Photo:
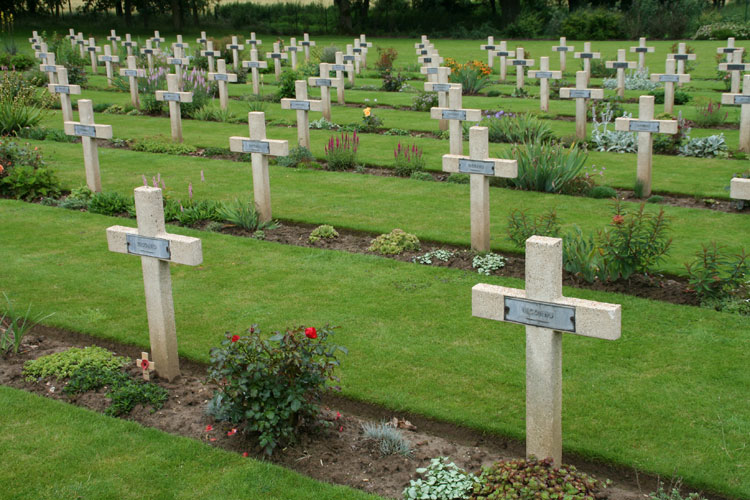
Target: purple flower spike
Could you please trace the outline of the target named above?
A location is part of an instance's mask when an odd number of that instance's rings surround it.
[[[154,187],[158,187],[158,185],[157,181],[155,177],[152,177],[153,188]]]
[[[146,186],[148,186],[147,178],[146,178],[145,174],[142,174],[143,185]]]
[[[200,173],[201,179],[202,180],[200,181],[205,182],[204,172],[202,169]]]

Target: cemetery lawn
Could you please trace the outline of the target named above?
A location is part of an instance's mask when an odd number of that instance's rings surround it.
[[[0,447],[3,451],[3,466],[0,470],[1,497],[32,500],[79,498],[140,499],[149,498],[192,499],[196,498],[331,499],[371,499],[380,498],[353,489],[319,482],[278,466],[205,445],[195,440],[172,435],[131,422],[104,416],[95,412],[0,385],[0,419],[5,429],[0,438]]]
[[[334,340],[350,349],[340,368],[344,395],[486,431],[522,439],[524,434],[524,338],[522,326],[471,318],[471,287],[479,282],[523,288],[521,280],[482,276],[451,269],[426,267],[370,256],[296,247],[170,226],[168,231],[202,238],[205,263],[199,267],[173,266],[172,271],[180,355],[203,362],[227,332],[240,332],[257,322],[265,332],[294,325],[320,325],[328,322],[341,327]],[[750,318],[614,294],[565,288],[565,295],[623,304],[623,337],[614,343],[568,335],[564,336],[563,417],[564,450],[669,477],[681,476],[688,485],[738,497],[750,497],[750,446],[750,417],[746,403],[750,360],[747,336]],[[134,221],[0,199],[0,243],[3,255],[3,290],[20,303],[33,303],[35,310],[57,313],[46,324],[144,347],[149,345],[139,259],[107,252],[105,228],[114,224],[134,226]],[[33,430],[21,429],[17,434],[46,433],[45,418],[39,417]],[[83,430],[79,439],[117,440]],[[130,454],[145,441],[138,439],[122,448]],[[23,405],[39,412],[37,404],[19,396]]]

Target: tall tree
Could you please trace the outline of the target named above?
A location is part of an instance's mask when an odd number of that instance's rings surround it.
[[[339,12],[339,20],[338,18],[339,31],[343,33],[352,33],[351,5],[351,0],[334,0],[334,4],[337,8]]]

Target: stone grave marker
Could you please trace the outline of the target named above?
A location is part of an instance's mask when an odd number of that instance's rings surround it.
[[[303,34],[303,39],[301,42],[301,46],[303,47],[305,55],[305,61],[308,62],[310,61],[310,46],[316,46],[316,42],[311,40],[310,40],[308,32]]]
[[[183,48],[180,46],[175,46],[173,49],[174,55],[166,58],[166,64],[174,66],[174,73],[177,79],[178,90],[183,90],[183,66],[187,66],[189,63],[189,59],[184,56]]]
[[[97,75],[97,57],[96,53],[102,51],[101,47],[97,46],[93,37],[90,37],[86,49],[88,51],[90,58],[90,62],[91,66],[92,74]]]
[[[233,68],[236,73],[239,70],[240,64],[239,52],[244,50],[244,46],[238,42],[237,36],[232,36],[231,40],[231,44],[227,45],[227,49],[231,49],[232,53]]]
[[[251,154],[254,200],[256,209],[262,222],[268,222],[272,219],[269,175],[268,170],[268,156],[287,156],[289,153],[288,140],[271,140],[266,138],[265,112],[249,112],[248,116],[250,137],[230,137],[230,151]]]
[[[207,76],[208,80],[217,81],[219,89],[220,108],[226,110],[228,106],[228,82],[237,82],[237,74],[231,73],[227,73],[225,59],[217,59],[217,72],[209,72]]]
[[[121,37],[116,34],[116,30],[112,29],[110,31],[110,36],[107,37],[107,40],[110,41],[111,47],[112,52],[116,54],[118,51],[118,42],[122,41],[121,40]]]
[[[423,85],[426,92],[437,92],[438,96],[438,108],[447,108],[448,106],[449,91],[453,85],[459,85],[457,84],[449,84],[449,77],[452,70],[448,67],[440,67],[437,68],[427,67],[422,68],[423,72],[427,71],[436,70],[436,82],[427,82]],[[449,129],[449,121],[441,118],[439,121],[439,128],[444,131]]]
[[[251,31],[251,35],[250,39],[245,39],[245,44],[257,49],[259,45],[262,45],[262,40],[256,38],[256,33]]]
[[[148,70],[150,73],[154,73],[154,56],[158,51],[158,49],[153,48],[151,40],[146,40],[146,47],[140,50],[141,54],[146,55]],[[128,58],[132,56],[128,55]]]
[[[678,130],[677,120],[654,120],[654,96],[640,96],[639,103],[639,115],[637,119],[624,117],[616,118],[615,123],[615,130],[622,131],[638,132],[637,175],[637,180],[643,185],[643,197],[651,196],[652,162],[652,154],[653,138],[652,134],[656,133],[675,134]]]
[[[488,59],[488,66],[492,69],[494,66],[494,60],[495,58],[493,53],[496,49],[494,42],[494,36],[488,36],[486,44],[480,45],[480,50],[484,50],[487,51]]]
[[[436,49],[428,49],[428,54],[418,58],[418,61],[422,66],[419,71],[427,75],[427,82],[437,82],[437,74],[436,69],[444,62],[444,58],[440,56]]]
[[[309,130],[309,112],[312,111],[320,112],[324,109],[321,100],[312,100],[308,99],[307,84],[306,80],[295,80],[295,99],[285,98],[281,99],[281,108],[287,110],[296,110],[297,120],[298,145],[306,148],[311,149]]]
[[[660,82],[664,84],[664,112],[672,114],[674,106],[675,83],[682,83],[690,81],[690,75],[676,73],[675,68],[675,60],[668,58],[666,61],[665,74],[651,74],[650,79],[654,82]]]
[[[38,59],[43,63],[47,62],[48,57],[53,53],[48,51],[48,47],[45,42],[41,42],[35,45],[39,48],[34,53],[34,57]]]
[[[120,63],[120,58],[116,55],[112,55],[111,49],[111,45],[104,45],[104,54],[98,56],[99,62],[103,62],[105,64],[105,68],[108,86],[111,86],[113,81],[113,63]]]
[[[97,144],[96,139],[112,139],[112,127],[108,125],[95,124],[94,119],[93,105],[91,100],[87,99],[81,99],[77,102],[80,122],[68,121],[64,121],[64,130],[66,135],[81,137],[83,146],[84,162],[87,186],[92,191],[97,193],[102,191]]]
[[[284,52],[281,52],[279,42],[274,42],[273,47],[273,52],[266,52],[266,59],[272,59],[274,63],[274,67],[275,77],[277,81],[280,80],[281,74],[281,59],[288,59],[288,54]]]
[[[604,99],[604,94],[603,89],[593,89],[587,88],[587,76],[585,71],[576,71],[576,88],[560,88],[560,97],[563,99],[576,99],[576,136],[580,139],[585,140],[586,136],[587,109],[587,103],[589,99]]]
[[[147,75],[144,69],[137,68],[136,63],[136,57],[131,55],[127,57],[127,68],[121,68],[119,72],[121,76],[125,76],[129,78],[129,83],[131,99],[131,103],[135,108],[139,108],[139,99],[137,78],[143,78]]]
[[[181,92],[179,87],[177,74],[167,74],[167,81],[168,91],[158,90],[154,93],[157,101],[165,101],[169,103],[169,110],[171,126],[171,134],[173,141],[182,142],[181,109],[181,102],[192,102],[192,92]]]
[[[336,79],[343,84],[336,86],[337,92],[337,101],[339,105],[345,105],[345,84],[344,73],[347,72],[351,74],[354,70],[353,64],[344,62],[344,53],[338,50],[335,54],[335,64],[330,68],[334,71],[336,71]]]
[[[73,48],[75,48],[77,44],[77,40],[78,38],[76,33],[74,29],[70,27],[68,36],[67,37],[70,41],[72,49]]]
[[[150,381],[150,373],[155,370],[156,366],[155,362],[148,360],[149,356],[147,352],[142,352],[141,357],[135,361],[137,367],[142,371],[143,380]]]
[[[355,38],[354,40],[352,52],[359,58],[355,62],[355,70],[356,74],[361,74],[361,71],[364,65],[363,49],[358,46],[358,39]],[[347,47],[348,49],[348,44]]]
[[[215,72],[214,59],[216,57],[220,57],[221,55],[220,51],[214,49],[213,45],[213,41],[208,40],[206,44],[207,49],[200,51],[200,55],[207,57],[208,63],[208,68],[209,72]]]
[[[525,325],[526,335],[526,457],[552,458],[556,466],[562,465],[562,335],[568,333],[608,340],[617,340],[621,335],[621,305],[564,297],[562,293],[562,239],[539,236],[533,236],[526,240],[526,253],[525,290],[478,283],[472,289],[472,315],[481,318]]]
[[[285,48],[285,50],[289,56],[290,63],[292,70],[296,71],[297,65],[297,53],[301,46],[297,46],[297,42],[296,38],[290,38],[290,43]]]
[[[645,53],[653,53],[655,50],[655,48],[646,46],[646,37],[639,37],[639,46],[630,46],[630,53],[638,53],[638,70],[645,70]]]
[[[79,49],[79,54],[82,59],[85,59],[86,53],[86,46],[88,45],[88,41],[87,40],[83,38],[83,33],[79,32],[77,36],[76,43]]]
[[[332,64],[326,63],[320,63],[319,69],[320,77],[310,77],[308,80],[309,85],[315,87],[320,87],[322,106],[322,110],[323,116],[327,121],[331,121],[331,106],[330,87],[335,86],[335,87],[344,85],[344,81],[337,78],[331,78],[330,73]]]
[[[560,62],[560,71],[565,73],[566,69],[566,65],[567,53],[574,50],[575,46],[570,46],[566,44],[566,37],[560,37],[559,46],[553,46],[552,49],[554,51],[559,52]]]
[[[725,54],[727,62],[731,62],[730,55],[734,53],[734,52],[739,49],[735,47],[735,38],[730,36],[727,40],[727,44],[725,47],[721,47],[717,48],[717,54]]]
[[[739,149],[744,152],[750,153],[750,75],[746,74],[743,77],[743,90],[742,94],[734,93],[723,93],[721,103],[727,105],[737,105],[741,106],[740,128],[739,135]]]
[[[507,65],[516,67],[516,89],[523,89],[524,85],[525,66],[533,66],[535,61],[532,59],[524,59],[524,49],[521,47],[517,47],[515,58],[507,60]]]
[[[481,110],[477,109],[462,109],[462,88],[461,84],[452,84],[449,89],[448,107],[444,108],[440,107],[435,107],[431,108],[431,119],[445,120],[449,121],[449,131],[450,155],[463,155],[463,134],[462,121],[479,122],[481,119]]]
[[[738,200],[750,201],[750,179],[742,178],[732,178],[730,186],[730,198]]]
[[[686,44],[681,42],[682,43],[678,43],[678,52],[675,54],[668,54],[667,58],[674,59],[677,63],[677,74],[686,74],[685,65],[685,61],[692,61],[696,60],[696,54],[691,54],[687,53],[687,48]],[[677,85],[682,87],[682,82]]]
[[[161,43],[165,42],[165,40],[162,36],[161,38],[158,30],[156,30],[155,32],[154,30],[154,35],[151,39],[153,43],[155,48],[159,49]]]
[[[180,34],[176,35],[176,40],[177,41],[171,44],[173,50],[173,52],[175,48],[180,48],[183,54],[186,54],[188,49],[189,49],[189,43],[183,41],[183,35]]]
[[[196,38],[196,42],[200,48],[202,46],[204,50],[207,48],[207,44],[206,46],[208,40],[205,31],[201,31],[200,33],[200,37]]]
[[[349,73],[349,80],[351,85],[354,85],[355,74],[360,74],[360,65],[361,57],[359,52],[355,52],[352,44],[347,44],[346,47],[347,52],[344,56],[344,61],[352,63],[354,67],[354,71]]]
[[[137,47],[137,42],[131,40],[131,36],[128,32],[125,36],[125,40],[121,42],[121,45],[126,48],[127,56],[133,55],[133,49]],[[150,46],[149,42],[147,40],[147,46]]]
[[[583,64],[583,70],[586,74],[586,85],[588,85],[590,81],[591,75],[591,59],[600,59],[601,57],[600,52],[593,52],[591,49],[591,42],[584,42],[582,52],[574,52],[574,58],[582,60]]]
[[[32,37],[28,38],[28,42],[31,44],[41,44],[42,40],[37,31],[33,29],[32,33]]]
[[[201,240],[197,238],[168,233],[165,228],[162,192],[160,188],[141,186],[134,190],[137,227],[113,226],[107,228],[108,251],[141,256],[151,351],[157,375],[171,381],[180,375],[170,269],[170,263],[198,266],[203,262]]]
[[[72,106],[70,96],[71,94],[80,95],[81,93],[81,89],[80,85],[72,85],[68,83],[67,69],[63,66],[60,65],[56,67],[57,83],[50,83],[48,86],[48,91],[53,94],[58,94],[60,97],[63,120],[65,122],[73,120]]]
[[[470,180],[471,248],[477,252],[486,252],[490,250],[489,190],[489,177],[517,178],[517,160],[489,158],[488,127],[472,126],[470,130],[469,148],[470,156],[448,154],[442,156],[442,170],[446,172],[469,174]]]
[[[242,61],[242,67],[250,69],[253,88],[253,92],[256,96],[260,94],[260,81],[259,68],[267,68],[268,66],[267,61],[258,61],[258,53],[257,49],[253,47],[250,51],[251,57],[250,61]]]
[[[611,69],[617,69],[617,93],[619,97],[624,97],[625,85],[625,69],[632,69],[636,67],[636,62],[626,60],[626,53],[625,49],[618,49],[617,54],[617,61],[605,61],[605,67]]]
[[[367,68],[367,56],[368,50],[374,45],[370,42],[366,42],[366,34],[360,34],[359,39],[358,46],[355,38],[355,45],[361,49],[362,63],[362,67]]]
[[[719,71],[726,71],[731,73],[731,78],[730,93],[737,94],[740,90],[740,76],[742,72],[750,70],[750,64],[742,63],[742,59],[743,49],[739,48],[727,56],[730,58],[731,62],[725,63],[720,63],[718,67]]]
[[[562,71],[549,71],[549,57],[543,55],[540,59],[540,70],[529,70],[529,78],[538,78],[540,81],[540,107],[541,111],[549,112],[549,79],[562,79]]]
[[[500,81],[505,82],[507,75],[507,57],[513,57],[515,53],[507,49],[507,41],[501,41],[498,49],[495,53],[495,57],[499,57],[500,61]]]
[[[45,60],[39,67],[40,71],[47,73],[49,83],[53,84],[57,82],[56,73],[57,75],[57,68],[55,54],[54,52],[49,52]]]

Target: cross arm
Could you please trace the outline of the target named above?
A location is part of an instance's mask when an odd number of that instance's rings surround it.
[[[574,58],[580,58],[578,59],[585,58],[600,59],[601,57],[601,53],[599,52],[575,52],[574,54]]]
[[[651,74],[650,78],[652,82],[660,82],[685,83],[690,81],[690,75],[686,74]]]
[[[92,137],[100,139],[111,139],[113,135],[111,125],[97,124],[82,124],[79,122],[66,121],[64,124],[64,131],[66,135],[88,137]]]
[[[615,119],[615,131],[621,131],[644,132],[672,134],[676,134],[678,130],[678,124],[676,120],[640,120],[633,118],[620,117]]]
[[[750,200],[750,179],[740,178],[732,178],[730,186],[730,197],[734,199],[746,200]]]
[[[289,57],[288,53],[284,52],[277,53],[267,52],[266,54],[266,58],[269,59],[275,59],[273,58],[282,59],[288,59]],[[275,55],[278,57],[273,57]]]
[[[209,80],[216,81],[222,80],[230,82],[237,82],[237,74],[229,73],[214,73],[210,72],[206,74]],[[226,79],[222,78],[226,75]]]
[[[718,67],[718,71],[746,71],[750,69],[750,65],[745,63],[720,63]]]
[[[621,305],[605,303],[574,298],[562,297],[552,304],[574,309],[574,331],[567,332],[583,336],[611,340],[615,340],[621,337]],[[505,298],[527,299],[525,290],[485,284],[476,284],[472,289],[472,316],[497,321],[512,321],[506,319]]]
[[[424,86],[424,90],[428,92],[447,92],[452,89],[460,88],[460,84],[450,83],[445,83],[425,82]]]
[[[560,88],[560,97],[565,99],[570,98],[578,98],[603,99],[604,97],[604,93],[603,89],[588,89],[566,88]],[[577,95],[581,92],[585,92],[589,95]]]
[[[434,55],[424,55],[426,56],[422,56],[418,57],[418,61],[420,64],[431,63],[436,63],[441,64],[444,62],[444,58],[442,56]]]
[[[506,61],[506,65],[509,66],[533,66],[536,60],[532,59],[507,59]]]
[[[267,68],[269,64],[265,61],[249,61],[243,60],[241,65],[245,68],[254,68],[252,67],[261,68]]]
[[[667,57],[669,59],[673,59],[692,60],[696,60],[696,54],[668,54]]]
[[[132,76],[136,77],[141,78],[145,77],[146,75],[145,69],[139,69],[121,68],[118,73],[122,76]]]
[[[653,47],[652,47],[631,46],[629,49],[631,53],[642,53],[646,52],[651,53],[655,52],[655,48]]]
[[[611,69],[632,69],[636,68],[636,62],[632,61],[605,61],[605,67]]]
[[[247,39],[245,41],[246,44],[258,46],[258,45],[262,45],[262,41],[261,40],[257,40]]]
[[[321,77],[320,76],[316,77],[308,77],[308,85],[316,87],[327,86],[336,87],[343,86],[344,82],[342,78]],[[323,83],[323,85],[320,84]]]
[[[554,71],[534,70],[530,70],[527,75],[531,78],[541,78],[562,79],[562,71]]]
[[[76,94],[81,94],[81,89],[80,85],[75,85],[67,84],[69,85],[59,84],[48,84],[48,89],[50,93]]]
[[[264,144],[268,144],[268,150],[263,153],[272,156],[287,156],[289,152],[288,141],[284,140],[273,140],[267,139],[257,140],[253,140],[246,137],[241,137],[233,136],[229,138],[230,146],[230,151],[242,153],[255,152],[261,152],[256,150],[259,145]],[[252,150],[248,151],[246,144],[252,144]]]
[[[346,64],[332,64],[331,67],[331,71],[341,71],[350,72],[354,71],[354,67],[353,65],[349,63],[344,63]]]
[[[322,112],[322,100],[298,100],[290,98],[282,98],[281,101],[281,108],[287,110],[306,110],[311,111]],[[305,105],[306,102],[307,108]]]
[[[472,173],[467,170],[460,169],[461,160],[468,162],[474,162],[486,164],[492,163],[492,174],[483,174],[496,177],[509,178],[513,178],[517,177],[517,160],[501,159],[496,159],[472,160],[469,156],[447,154],[442,156],[442,170],[446,172],[455,173]]]
[[[168,58],[167,59],[167,64],[178,65],[188,65],[189,63],[189,58],[170,57]]]
[[[168,241],[169,258],[163,260],[180,264],[195,266],[199,265],[203,262],[201,240],[197,238],[173,234],[166,233],[158,235],[151,239],[162,240]],[[144,254],[128,246],[128,235],[134,236],[138,236],[138,229],[124,226],[112,226],[107,228],[107,239],[109,251],[126,254],[144,255]],[[149,243],[147,239],[146,244]]]
[[[155,97],[157,101],[173,101],[189,103],[193,101],[193,96],[192,92],[173,92],[161,90],[157,90],[155,93]],[[177,99],[170,98],[173,96],[178,96]]]
[[[104,55],[100,55],[96,58],[98,58],[99,62],[105,62],[107,61],[115,63],[120,63],[120,58],[118,57],[120,56],[103,54]]]
[[[434,107],[430,109],[431,119],[454,119],[464,121],[480,122],[481,118],[481,110],[477,109],[457,109]]]
[[[567,45],[563,46],[553,46],[552,49],[553,51],[562,52],[574,51],[574,46],[570,45]]]

